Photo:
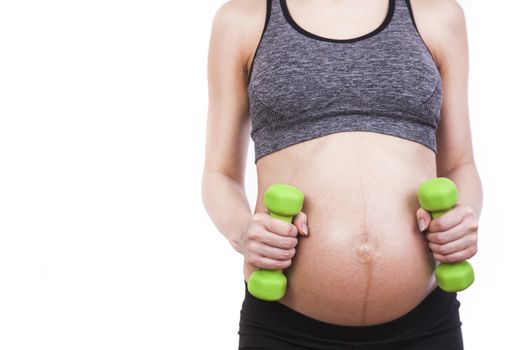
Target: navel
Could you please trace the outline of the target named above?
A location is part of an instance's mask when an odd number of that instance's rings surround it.
[[[374,253],[372,248],[370,244],[368,242],[364,242],[366,243],[363,243],[358,246],[356,251],[358,260],[362,263],[365,264],[369,264],[372,262]]]

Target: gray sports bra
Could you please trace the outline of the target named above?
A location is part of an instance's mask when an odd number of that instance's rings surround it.
[[[442,99],[441,77],[430,52],[417,30],[409,0],[389,0],[387,13],[382,23],[374,30],[364,35],[349,39],[332,39],[316,35],[299,26],[291,16],[285,0],[267,0],[266,19],[263,31],[255,53],[249,75],[248,88],[249,106],[252,128],[250,133],[255,149],[255,164],[263,156],[298,143],[333,133],[347,131],[369,131],[395,136],[422,144],[436,152],[435,132],[439,122]]]

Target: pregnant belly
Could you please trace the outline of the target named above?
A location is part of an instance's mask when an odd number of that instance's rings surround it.
[[[288,183],[301,189],[305,195],[303,210],[308,216],[309,236],[300,239],[291,267],[283,271],[288,277],[287,295],[279,302],[308,316],[327,322],[346,325],[368,325],[386,322],[402,316],[412,309],[435,288],[434,263],[424,235],[418,230],[415,215],[418,205],[416,193],[418,185],[424,180],[435,177],[435,157],[432,151],[417,143],[386,135],[364,132],[343,132],[329,135],[291,146],[262,158],[257,164],[259,188],[255,211],[266,211],[262,201],[264,192],[271,183]],[[245,280],[255,268],[245,263]]]

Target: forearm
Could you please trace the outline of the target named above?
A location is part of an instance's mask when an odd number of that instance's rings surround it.
[[[471,207],[474,212],[476,219],[479,221],[482,209],[483,199],[483,191],[481,181],[475,163],[468,162],[460,165],[449,172],[444,174],[438,174],[438,176],[447,177],[455,183],[457,187],[459,196],[458,198],[458,202]]]
[[[201,185],[201,191],[202,201],[207,212],[212,221],[220,232],[226,237],[228,241],[236,251],[240,252],[239,245],[239,239],[244,230],[250,222],[253,215],[250,208],[243,186],[236,181],[223,174],[216,172],[209,172],[204,174]]]

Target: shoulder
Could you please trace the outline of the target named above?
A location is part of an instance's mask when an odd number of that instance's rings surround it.
[[[228,0],[221,5],[216,11],[213,18],[212,29],[212,40],[223,43],[229,50],[234,49],[239,58],[243,59],[245,66],[256,47],[263,30],[266,17],[267,6],[268,0]]]
[[[409,0],[415,12],[416,11],[426,19],[431,20],[432,22],[441,24],[446,29],[450,29],[462,24],[465,20],[464,11],[460,3],[456,0]]]
[[[466,37],[466,22],[464,10],[460,3],[456,0],[409,0],[411,4],[416,23],[420,34],[427,43],[438,63],[449,53],[454,44],[463,41]]]
[[[241,37],[246,36],[248,31],[253,31],[257,29],[257,22],[264,21],[266,16],[266,8],[267,0],[228,0],[221,5],[216,11],[213,18],[213,26],[214,30],[223,32],[225,35]]]

